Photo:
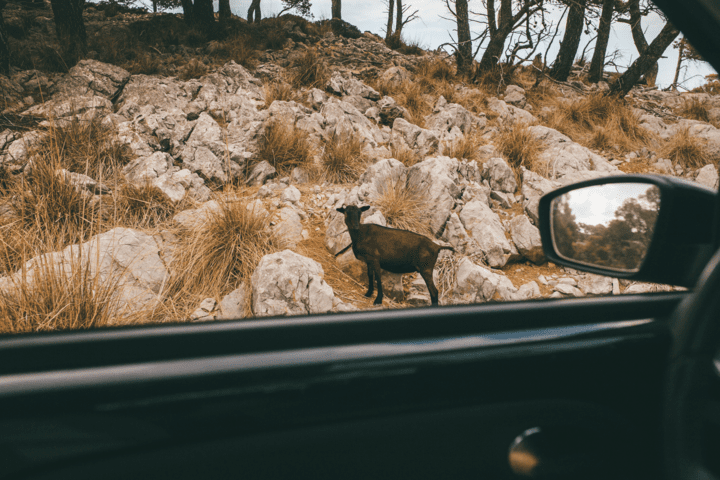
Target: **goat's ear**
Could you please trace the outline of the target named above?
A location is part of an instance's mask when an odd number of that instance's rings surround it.
[[[369,206],[363,206],[362,208],[361,206],[359,210],[362,212],[366,211],[372,207]]]
[[[336,209],[337,211],[344,214],[345,212],[345,208],[343,207],[341,207]]]

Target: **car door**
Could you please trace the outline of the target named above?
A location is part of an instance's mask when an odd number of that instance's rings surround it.
[[[669,318],[690,291],[653,294],[366,312],[203,324],[138,327],[6,337],[0,340],[0,478],[440,478],[660,478],[663,472],[662,415],[665,368],[671,341]],[[669,11],[678,10],[678,26],[691,21],[686,11],[666,1]]]

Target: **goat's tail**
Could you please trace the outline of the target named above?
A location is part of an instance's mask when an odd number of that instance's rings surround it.
[[[450,251],[455,252],[454,248],[451,246],[449,246],[441,245],[439,249],[440,250],[446,249],[448,250],[452,250]]]

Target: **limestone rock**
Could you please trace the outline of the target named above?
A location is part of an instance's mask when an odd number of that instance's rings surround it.
[[[488,265],[495,268],[504,266],[513,250],[505,235],[505,231],[501,222],[497,214],[490,209],[484,202],[475,200],[463,206],[459,216],[465,228],[477,244],[481,252],[487,257]]]
[[[532,225],[527,216],[520,215],[513,218],[509,223],[509,228],[512,239],[520,253],[527,259],[536,264],[541,264],[545,262],[545,257],[543,251],[542,243],[538,228]]]
[[[325,313],[332,310],[334,294],[331,287],[323,280],[324,272],[321,265],[315,261],[297,254],[288,250],[264,256],[252,276],[252,310],[257,317],[277,315],[295,315]]]

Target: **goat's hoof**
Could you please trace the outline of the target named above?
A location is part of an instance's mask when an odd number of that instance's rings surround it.
[[[374,301],[374,305],[382,305],[382,299],[377,299]]]
[[[369,298],[370,297],[371,297],[373,293],[374,292],[371,291],[367,292],[364,296]]]

